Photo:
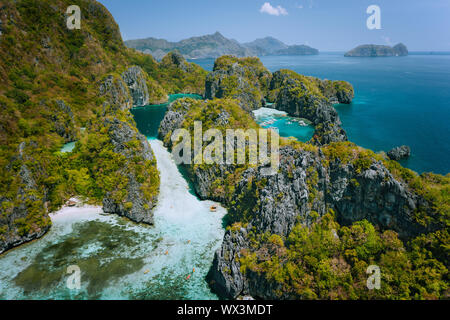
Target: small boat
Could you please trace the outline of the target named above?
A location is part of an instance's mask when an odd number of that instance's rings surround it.
[[[191,276],[190,273],[186,278],[186,280],[189,280]]]
[[[195,272],[195,268],[193,268],[193,272]]]
[[[216,212],[217,210],[217,206],[213,205],[210,207],[210,211],[212,212]]]
[[[168,255],[168,249],[165,253],[165,255]]]
[[[66,202],[68,203],[66,203],[68,207],[73,207],[77,204],[75,203],[77,202],[70,200],[68,201]]]
[[[149,273],[150,269],[149,271],[148,269],[144,271],[144,275],[145,274]]]

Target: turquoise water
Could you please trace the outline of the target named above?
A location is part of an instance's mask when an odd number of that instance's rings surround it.
[[[269,108],[260,108],[260,109],[253,111],[255,118],[256,122],[262,126],[260,127],[267,128],[276,127],[279,131],[280,136],[289,137],[293,137],[299,140],[304,142],[309,141],[312,137],[314,132],[314,128],[308,120],[299,118],[290,117],[284,112]]]
[[[172,156],[159,140],[155,139],[158,127],[167,109],[168,104],[138,108],[132,110],[140,131],[148,137],[156,158],[161,182],[157,205],[154,211],[155,226],[139,225],[117,215],[105,215],[99,207],[67,207],[51,215],[53,225],[49,233],[41,239],[20,246],[0,255],[0,299],[210,299],[217,299],[216,294],[212,293],[206,281],[206,276],[212,264],[214,253],[220,246],[224,234],[223,223],[226,210],[218,204],[211,201],[201,201],[197,198],[180,170],[175,163]],[[81,289],[69,289],[66,284],[68,279],[67,268],[72,265],[78,265],[81,271]],[[198,95],[183,95],[171,95],[169,102],[187,96],[201,99]],[[64,145],[62,152],[70,152],[73,148],[74,143]],[[213,204],[217,208],[214,213],[210,209]]]
[[[75,147],[76,142],[70,142],[65,144],[64,144],[60,151],[60,152],[65,153],[67,153],[72,152]]]
[[[352,104],[335,106],[350,140],[362,146],[376,151],[389,150],[393,147],[404,144],[409,145],[412,152],[411,157],[401,163],[419,173],[428,171],[444,174],[450,173],[450,115],[450,55],[425,55],[415,54],[404,57],[364,58],[345,58],[342,53],[322,53],[316,56],[271,56],[260,58],[265,66],[272,72],[286,67],[302,74],[335,80],[345,80],[351,82],[355,89],[355,98]],[[206,69],[211,71],[214,63],[213,59],[193,60]]]
[[[105,215],[99,207],[86,206],[82,207],[67,207],[51,215],[53,225],[49,233],[39,240],[23,245],[0,255],[0,299],[217,299],[216,295],[211,292],[205,279],[212,263],[214,253],[220,246],[224,233],[222,225],[226,210],[216,203],[209,201],[201,201],[189,192],[188,184],[179,171],[171,155],[159,140],[153,139],[150,142],[156,158],[161,181],[158,203],[154,211],[155,226],[135,224],[124,218],[113,215]],[[68,279],[67,268],[72,265],[76,265],[81,269],[80,289],[69,289],[66,284]],[[211,212],[210,208],[213,204],[217,206],[217,212]]]
[[[152,138],[157,137],[158,133],[158,128],[160,123],[164,117],[166,111],[170,103],[180,98],[187,97],[198,99],[202,99],[202,96],[195,94],[174,94],[169,96],[169,101],[166,103],[158,105],[152,105],[141,107],[131,109],[131,113],[133,114],[137,127],[140,132],[148,137]]]

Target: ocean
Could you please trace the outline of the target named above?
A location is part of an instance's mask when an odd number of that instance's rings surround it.
[[[335,105],[350,141],[375,151],[388,151],[393,147],[405,144],[411,146],[411,158],[402,160],[401,164],[419,173],[430,172],[445,174],[450,172],[450,64],[450,55],[438,54],[429,55],[416,53],[405,57],[351,58],[344,57],[343,52],[323,53],[316,56],[269,56],[260,58],[264,65],[272,72],[285,68],[293,70],[301,74],[334,80],[347,80],[355,87],[355,97],[351,105]],[[198,59],[193,61],[209,71],[213,69],[214,59]]]

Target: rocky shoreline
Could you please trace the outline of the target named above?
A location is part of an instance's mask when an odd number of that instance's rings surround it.
[[[215,254],[214,260],[208,279],[212,287],[221,297],[235,299],[244,295],[265,299],[280,299],[276,284],[265,279],[263,275],[251,271],[243,272],[241,262],[243,252],[254,251],[249,234],[272,234],[286,239],[298,221],[309,227],[317,217],[321,217],[332,210],[340,224],[348,225],[364,219],[385,230],[395,230],[401,239],[408,239],[436,229],[436,226],[422,226],[415,218],[415,211],[426,206],[430,211],[430,206],[424,198],[413,191],[408,184],[392,175],[382,157],[348,142],[331,102],[350,103],[353,96],[353,89],[338,87],[347,84],[312,79],[317,86],[311,89],[311,79],[305,79],[290,72],[276,72],[268,83],[269,94],[275,93],[275,108],[296,116],[302,116],[314,122],[317,136],[312,142],[319,147],[294,146],[287,145],[280,148],[280,171],[269,178],[261,173],[262,166],[241,171],[227,165],[189,166],[190,177],[200,198],[221,201],[228,209],[229,215],[236,226],[227,229],[221,248]],[[227,97],[228,88],[224,87],[227,77],[236,77],[238,85],[232,96],[240,106],[245,101],[246,105],[257,107],[265,100],[253,99],[253,103],[247,104],[253,97],[244,89],[251,86],[261,90],[255,82],[251,83],[245,77],[246,70],[234,62],[225,72],[217,67],[207,78],[206,91],[208,98]],[[171,144],[167,138],[173,130],[182,128],[195,110],[202,107],[205,112],[211,108],[187,99],[170,106],[159,128],[160,137],[170,149]],[[234,174],[234,189],[220,197],[217,192],[217,180],[224,184]],[[228,114],[227,123],[231,123],[230,113],[216,105],[214,116],[208,119],[214,123],[223,122],[220,115]],[[340,148],[355,158],[345,161],[334,153]],[[305,90],[305,94],[298,94],[298,90]],[[243,223],[238,217],[246,216]]]

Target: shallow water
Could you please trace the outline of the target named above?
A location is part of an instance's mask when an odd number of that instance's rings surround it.
[[[219,248],[223,235],[222,220],[226,210],[219,206],[216,213],[210,212],[210,206],[215,203],[208,201],[199,201],[189,190],[189,186],[178,170],[169,152],[163,146],[161,141],[151,140],[150,142],[156,156],[158,168],[161,174],[161,188],[157,207],[154,212],[155,226],[138,225],[115,215],[104,215],[100,207],[65,208],[51,215],[53,226],[47,235],[43,238],[11,250],[0,256],[0,299],[217,299],[216,295],[211,293],[205,279],[211,265],[214,253]],[[81,270],[81,290],[67,289],[66,282],[68,278],[67,269],[70,265],[77,265]]]
[[[61,147],[60,152],[65,153],[67,153],[72,152],[75,147],[76,142],[71,142],[64,144],[62,148]]]
[[[304,142],[309,141],[312,137],[314,133],[314,128],[309,120],[287,116],[287,113],[285,112],[270,108],[264,108],[264,107],[253,111],[255,118],[256,122],[264,128],[276,127],[279,131],[280,136],[287,137],[293,137],[299,140]]]

